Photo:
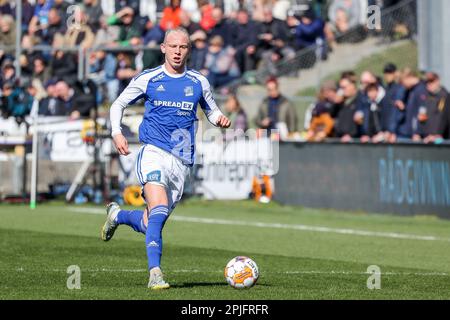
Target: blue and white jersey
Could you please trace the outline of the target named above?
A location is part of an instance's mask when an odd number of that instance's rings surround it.
[[[132,79],[129,84],[112,105],[110,115],[113,135],[120,133],[120,124],[124,108],[128,105],[134,104],[141,99],[145,99],[145,113],[139,128],[139,138],[142,143],[153,145],[166,151],[183,160],[185,164],[192,165],[194,161],[195,143],[195,130],[197,105],[199,104],[211,123],[215,125],[218,118],[222,115],[213,98],[209,82],[202,74],[192,70],[187,70],[182,74],[169,74],[163,65],[156,68],[144,71]]]

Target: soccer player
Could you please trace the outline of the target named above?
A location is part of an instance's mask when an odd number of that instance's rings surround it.
[[[194,160],[196,109],[199,103],[210,122],[218,127],[228,128],[231,122],[218,108],[212,96],[210,85],[205,77],[198,72],[186,68],[186,62],[191,46],[188,32],[181,27],[165,32],[164,41],[161,45],[161,51],[166,57],[163,65],[153,69],[144,71],[133,79],[112,105],[110,109],[110,117],[113,141],[120,155],[129,155],[128,142],[121,132],[121,121],[124,108],[143,98],[145,99],[145,112],[139,130],[139,138],[142,144],[136,160],[136,173],[143,189],[143,195],[146,201],[146,207],[144,211],[135,210],[131,211],[122,210],[117,203],[110,203],[107,207],[107,218],[102,230],[102,240],[109,241],[119,225],[124,224],[145,235],[145,241],[148,259],[149,279],[148,287],[152,289],[165,289],[170,287],[164,280],[160,265],[162,250],[162,230],[167,219],[181,198],[185,179]]]

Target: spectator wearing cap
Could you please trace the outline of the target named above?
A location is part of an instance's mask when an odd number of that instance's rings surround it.
[[[208,52],[207,41],[206,43],[207,37],[206,33],[202,30],[198,30],[190,37],[192,44],[192,48],[188,63],[188,67],[195,70],[200,71],[204,69],[205,64],[206,56]]]
[[[401,85],[406,88],[403,104],[397,104],[394,110],[395,128],[395,135],[392,135],[391,142],[404,139],[411,140],[413,137],[418,140],[419,136],[415,134],[418,128],[418,116],[419,108],[424,105],[427,95],[427,91],[425,83],[421,80],[416,72],[406,67],[401,73]]]
[[[214,27],[210,30],[209,35],[210,38],[216,35],[221,36],[224,42],[224,47],[228,47],[228,46],[232,45],[233,37],[235,36],[234,32],[236,27],[232,20],[225,18],[222,8],[218,7],[214,7],[212,11],[212,18],[214,19],[215,23]]]
[[[342,96],[344,100],[342,106],[339,111],[337,115],[335,126],[336,135],[342,140],[340,141],[345,143],[350,142],[354,139],[359,137],[359,132],[357,123],[355,121],[355,113],[357,112],[358,104],[358,90],[356,80],[351,77],[344,77],[340,80],[339,85]]]
[[[212,87],[215,88],[223,86],[240,77],[240,71],[234,57],[234,51],[230,48],[223,48],[223,39],[219,36],[214,36],[209,41],[208,51],[205,58],[204,72]]]
[[[271,130],[274,129],[279,129],[281,137],[284,138],[297,131],[297,125],[298,119],[296,111],[291,102],[285,97],[281,93],[279,89],[279,84],[277,78],[269,78],[266,82],[267,97],[262,102],[259,107],[257,114],[256,121],[255,121],[258,128]]]
[[[405,93],[406,89],[399,83],[399,73],[396,65],[392,63],[388,63],[384,66],[383,73],[383,77],[386,94],[387,103],[391,109],[392,116],[391,119],[392,123],[389,128],[395,127],[395,120],[396,108],[404,109],[404,101]],[[394,142],[395,135],[391,134],[389,138],[389,142]]]
[[[446,89],[442,87],[439,75],[433,72],[427,72],[425,75],[425,79],[427,94],[424,105],[419,107],[418,118],[418,129],[416,133],[426,143],[434,142],[439,133],[439,131],[447,101],[450,97]]]
[[[161,21],[160,22],[160,26],[162,30],[166,31],[170,29],[174,29],[181,25],[180,17],[180,13],[182,10],[180,6],[180,0],[171,0],[170,5],[165,8],[164,9],[162,15]]]
[[[335,107],[335,103],[337,92],[337,87],[334,81],[326,81],[322,86],[318,95],[318,100],[314,106],[311,113],[311,119],[306,137],[307,141],[321,142],[332,135],[334,127],[334,120],[331,115],[331,113]]]
[[[386,96],[390,103],[394,106],[398,101],[402,101],[404,97],[405,92],[405,88],[399,83],[399,76],[397,66],[391,63],[387,63],[383,70],[383,78],[386,92]]]

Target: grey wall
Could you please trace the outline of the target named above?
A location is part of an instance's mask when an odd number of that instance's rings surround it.
[[[315,208],[324,208],[405,215],[424,214],[450,218],[450,146],[386,145],[365,145],[282,143],[280,147],[280,169],[275,178],[275,199],[284,204],[297,205]]]
[[[443,83],[446,88],[450,89],[450,20],[449,16],[450,12],[450,1],[446,0],[418,0],[418,32],[419,54],[419,68],[422,70],[428,70],[436,72],[441,76]]]

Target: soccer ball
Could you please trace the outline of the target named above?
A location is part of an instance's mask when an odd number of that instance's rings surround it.
[[[229,285],[233,287],[238,289],[249,288],[253,286],[256,282],[259,276],[258,268],[255,262],[251,259],[245,256],[237,256],[229,261],[225,268],[224,273],[226,279]]]

